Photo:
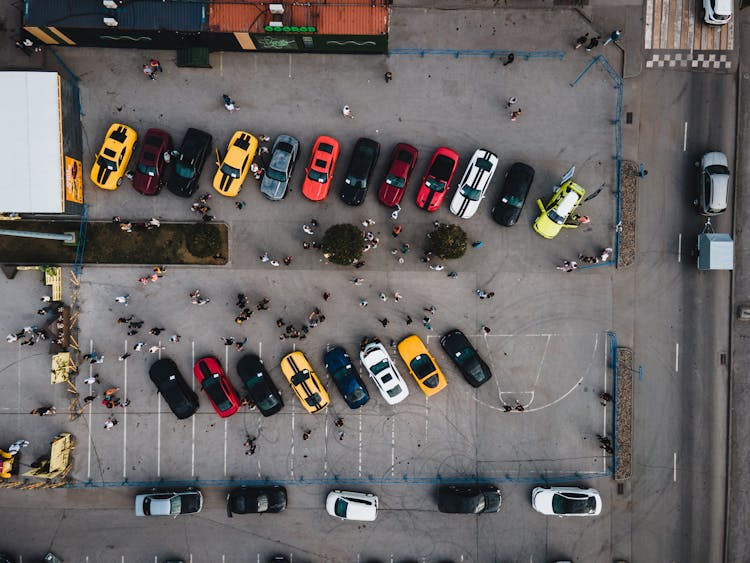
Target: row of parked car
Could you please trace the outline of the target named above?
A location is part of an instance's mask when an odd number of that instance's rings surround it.
[[[410,395],[406,383],[385,347],[378,339],[372,339],[361,345],[360,360],[372,380],[387,403],[394,406]],[[295,394],[308,413],[316,413],[329,405],[330,397],[305,355],[298,350],[283,357],[280,363],[281,370]],[[197,397],[180,373],[174,361],[164,358],[154,362],[149,371],[149,376],[175,415],[181,420],[194,415],[199,405]],[[237,362],[237,371],[250,399],[264,416],[272,416],[283,407],[283,399],[260,358],[254,354],[246,354]],[[240,397],[217,359],[207,355],[194,364],[194,375],[219,416],[226,418],[237,412],[241,405]],[[430,397],[447,386],[447,380],[435,360],[419,337],[412,335],[398,343],[399,354],[422,391]],[[327,370],[350,409],[360,408],[370,400],[369,392],[347,352],[341,346],[332,346],[325,352],[324,361]],[[452,330],[440,338],[441,345],[467,381],[477,388],[493,377],[489,367],[461,331]]]
[[[579,487],[537,487],[532,490],[531,501],[532,507],[541,514],[561,516],[594,516],[600,514],[602,506],[601,496],[596,489]],[[443,513],[464,514],[497,513],[503,503],[500,489],[492,484],[447,484],[439,486],[436,492],[438,510]],[[135,496],[135,516],[176,516],[200,512],[203,506],[203,496],[199,489],[191,487],[181,490],[154,490]],[[269,485],[258,487],[241,487],[230,490],[226,498],[227,516],[231,518],[236,514],[279,513],[287,508],[287,491],[283,486]],[[363,521],[375,521],[380,501],[376,495],[364,492],[333,490],[327,496],[325,503],[327,514],[346,520]]]
[[[176,195],[188,198],[196,192],[204,163],[212,148],[213,136],[196,128],[189,128],[178,150],[174,151],[171,136],[161,129],[148,129],[133,172],[133,189],[145,195],[157,195],[163,186]],[[90,178],[100,188],[114,190],[121,184],[138,142],[137,132],[127,125],[115,123],[109,129],[92,167]],[[488,150],[479,148],[473,153],[451,201],[450,211],[458,217],[469,218],[475,214],[497,170],[499,156]],[[238,195],[249,172],[259,146],[258,139],[246,131],[236,131],[230,140],[223,160],[218,162],[212,185],[218,193],[231,198]],[[370,186],[372,174],[380,154],[380,143],[364,137],[357,140],[339,192],[342,202],[354,206],[362,204]],[[269,200],[280,200],[285,197],[300,151],[300,142],[291,135],[282,134],[277,137],[270,151],[270,160],[261,179],[260,190]],[[459,155],[450,148],[440,147],[434,153],[416,194],[417,206],[430,212],[436,212],[443,202],[458,167]],[[302,194],[311,201],[323,201],[328,195],[341,150],[339,140],[323,134],[315,142],[302,186]],[[408,143],[398,143],[391,152],[387,171],[379,186],[378,199],[387,207],[395,207],[402,201],[418,158],[418,149]],[[501,224],[511,227],[517,220],[534,178],[534,169],[524,163],[514,163],[508,171],[503,189],[493,211],[493,218]]]

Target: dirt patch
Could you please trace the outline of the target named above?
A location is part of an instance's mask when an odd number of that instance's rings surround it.
[[[637,196],[637,181],[639,168],[637,164],[631,161],[624,161],[622,167],[621,212],[620,238],[619,251],[618,267],[623,267],[632,265],[635,261],[636,253],[636,218]]]
[[[222,265],[228,262],[228,225],[220,223],[162,223],[160,227],[149,229],[137,224],[130,233],[123,230],[120,224],[108,222],[92,222],[88,224],[83,264],[175,264]],[[71,264],[75,262],[76,246],[69,246],[57,241],[11,236],[0,236],[0,263],[24,265],[53,264]],[[78,236],[80,223],[63,221],[16,221],[3,223],[2,227],[6,229],[53,233],[73,232]]]
[[[617,391],[615,399],[617,407],[616,412],[616,428],[615,443],[617,456],[614,477],[617,481],[626,480],[631,477],[632,465],[632,390],[633,356],[631,348],[617,347]]]

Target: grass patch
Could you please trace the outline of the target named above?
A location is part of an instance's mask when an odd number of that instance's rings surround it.
[[[149,230],[137,226],[131,233],[122,230],[119,224],[108,222],[90,222],[88,228],[83,264],[176,264],[221,265],[226,264],[228,256],[228,225],[220,223],[162,223],[160,227]],[[76,247],[64,245],[58,241],[0,235],[0,263],[24,265],[53,264],[71,264],[75,261]],[[66,221],[3,221],[0,227],[11,230],[22,230],[51,233],[79,232],[79,223]]]

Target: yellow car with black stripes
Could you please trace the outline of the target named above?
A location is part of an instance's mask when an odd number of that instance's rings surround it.
[[[137,132],[132,128],[123,124],[115,123],[110,126],[100,150],[95,157],[90,176],[93,183],[100,188],[113,191],[119,187],[125,174],[128,163],[134,152],[138,137]]]
[[[415,335],[411,335],[403,340],[398,345],[398,352],[401,357],[421,389],[427,396],[431,396],[439,392],[447,386],[447,381],[444,375],[438,366],[436,361],[419,337]]]
[[[312,414],[322,410],[327,407],[330,401],[329,395],[303,353],[298,350],[285,356],[281,361],[280,367],[284,375],[305,409]]]
[[[234,197],[238,195],[249,171],[258,147],[258,139],[249,133],[244,131],[235,131],[229,143],[226,153],[222,162],[216,161],[218,168],[213,180],[213,188],[221,194],[228,197]]]

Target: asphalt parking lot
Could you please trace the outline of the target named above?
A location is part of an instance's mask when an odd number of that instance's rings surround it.
[[[189,126],[210,131],[221,154],[236,128],[271,136],[289,132],[301,141],[302,151],[288,197],[282,202],[266,201],[249,178],[239,198],[248,204],[242,211],[217,193],[210,201],[212,215],[230,225],[230,263],[221,269],[169,266],[162,280],[143,286],[136,281],[153,267],[85,267],[80,284],[79,346],[105,355],[104,365],[83,365],[78,384],[91,370],[101,375],[100,395],[108,386],[119,386],[132,405],[115,413],[121,424],[109,431],[102,425],[111,412],[96,401],[90,412],[71,423],[63,413],[41,420],[24,414],[43,403],[64,406],[69,398],[62,386],[48,385],[49,357],[44,350],[8,345],[2,350],[7,377],[0,380],[0,410],[4,418],[0,440],[30,439],[29,458],[42,454],[48,437],[66,428],[78,437],[74,475],[79,483],[145,485],[160,481],[196,481],[204,486],[267,479],[288,485],[292,511],[261,527],[253,545],[264,554],[280,547],[304,560],[350,561],[353,556],[391,558],[409,554],[479,561],[514,553],[594,555],[571,541],[570,535],[584,533],[589,523],[553,521],[534,514],[527,503],[530,484],[547,476],[591,482],[602,489],[606,512],[590,528],[598,550],[607,544],[609,484],[602,476],[610,463],[593,438],[611,423],[596,395],[610,386],[606,333],[613,321],[612,267],[562,274],[554,269],[562,261],[612,245],[614,219],[613,116],[616,98],[606,74],[596,69],[573,89],[569,84],[590,60],[585,54],[518,62],[508,67],[491,59],[403,56],[356,58],[333,56],[213,55],[213,70],[177,69],[167,53],[157,53],[166,72],[153,82],[139,72],[146,53],[102,50],[93,52],[66,50],[65,61],[80,77],[86,169],[112,121],[126,122],[143,134],[148,127],[163,127],[178,143]],[[174,359],[190,383],[193,362],[204,355],[216,355],[239,390],[235,366],[240,354],[221,343],[221,336],[247,337],[246,351],[259,353],[284,396],[285,408],[270,419],[245,409],[226,421],[218,418],[203,394],[197,416],[178,422],[157,395],[146,374],[157,355],[131,350],[139,340],[166,346],[159,356]],[[392,146],[403,140],[419,148],[420,157],[399,218],[404,230],[398,239],[391,238],[390,209],[380,206],[372,189],[361,208],[348,208],[336,198],[341,176],[335,174],[329,199],[319,205],[303,199],[299,189],[313,140],[320,134],[331,134],[342,143],[341,174],[357,137],[368,136],[381,142],[381,157],[373,178],[380,181]],[[398,340],[413,332],[423,338],[448,377],[448,389],[426,400],[397,358],[411,392],[406,402],[389,408],[366,378],[372,401],[357,411],[349,411],[325,371],[321,360],[327,344],[343,345],[353,357],[363,336]],[[458,175],[478,146],[495,151],[501,159],[497,177],[475,218],[455,219],[447,209],[452,190],[438,214],[428,214],[416,208],[413,195],[433,150],[448,145],[461,154]],[[435,482],[474,476],[500,483],[506,494],[499,537],[496,519],[472,518],[459,525],[436,512],[428,494]],[[547,242],[532,231],[536,197],[549,198],[554,184],[575,163],[577,182],[591,192],[604,183],[608,188],[583,208],[593,222]],[[365,254],[366,266],[359,270],[331,265],[316,250],[303,250],[303,225],[314,218],[320,223],[315,239],[330,225],[373,218],[381,245]],[[108,220],[115,215],[134,220],[193,221],[190,203],[165,191],[156,198],[141,197],[126,183],[113,193],[85,186],[91,220]],[[338,482],[379,492],[384,513],[366,533],[323,517],[324,491]],[[294,348],[304,351],[331,393],[332,405],[325,414],[306,415],[277,369],[280,358]],[[504,170],[518,159],[536,168],[536,177],[520,223],[509,230],[495,225],[488,216]],[[438,273],[418,260],[433,220],[458,223],[484,244]],[[464,381],[442,351],[436,338],[451,328],[461,328],[492,367],[494,379],[476,391]],[[9,304],[0,314],[6,333],[33,323],[42,287],[35,272],[22,272],[13,280],[0,282]],[[280,317],[299,326],[316,305],[328,318],[302,341],[279,341],[275,320]],[[271,306],[240,326],[234,324],[236,294],[243,291],[252,303],[266,296]],[[249,553],[246,530],[226,530],[227,560]],[[274,522],[293,529],[320,522],[325,533],[278,537]],[[145,322],[141,334],[129,337],[115,319],[132,314]],[[204,518],[222,520],[221,494],[209,494]],[[518,96],[523,117],[512,123],[502,105],[508,96]],[[265,250],[278,259],[293,255],[292,266],[273,268],[257,259]],[[197,288],[212,301],[202,308],[190,305],[188,293]],[[221,93],[230,93],[242,110],[231,115],[222,108]],[[408,241],[413,245],[402,265],[389,251]],[[248,434],[259,437],[256,455],[246,456],[242,444]],[[209,191],[215,164],[207,160],[200,191]],[[199,561],[210,559],[201,546],[179,544]],[[428,332],[419,321],[430,304],[437,308]],[[545,549],[528,547],[528,539],[547,535]],[[400,302],[378,300],[379,291],[404,295]],[[503,413],[502,404],[524,404],[525,412]],[[493,300],[478,300],[477,288],[496,292]],[[127,309],[114,302],[115,295],[131,294]],[[339,112],[346,103],[357,117],[347,121]],[[158,337],[146,334],[153,325],[167,329]],[[179,344],[166,341],[172,332],[182,335]],[[394,81],[384,84],[383,71],[393,71]],[[355,275],[366,279],[360,287],[350,282]],[[332,426],[336,417],[344,417],[343,429]],[[116,359],[126,351],[133,353],[124,363]],[[125,508],[116,520],[128,522]]]

